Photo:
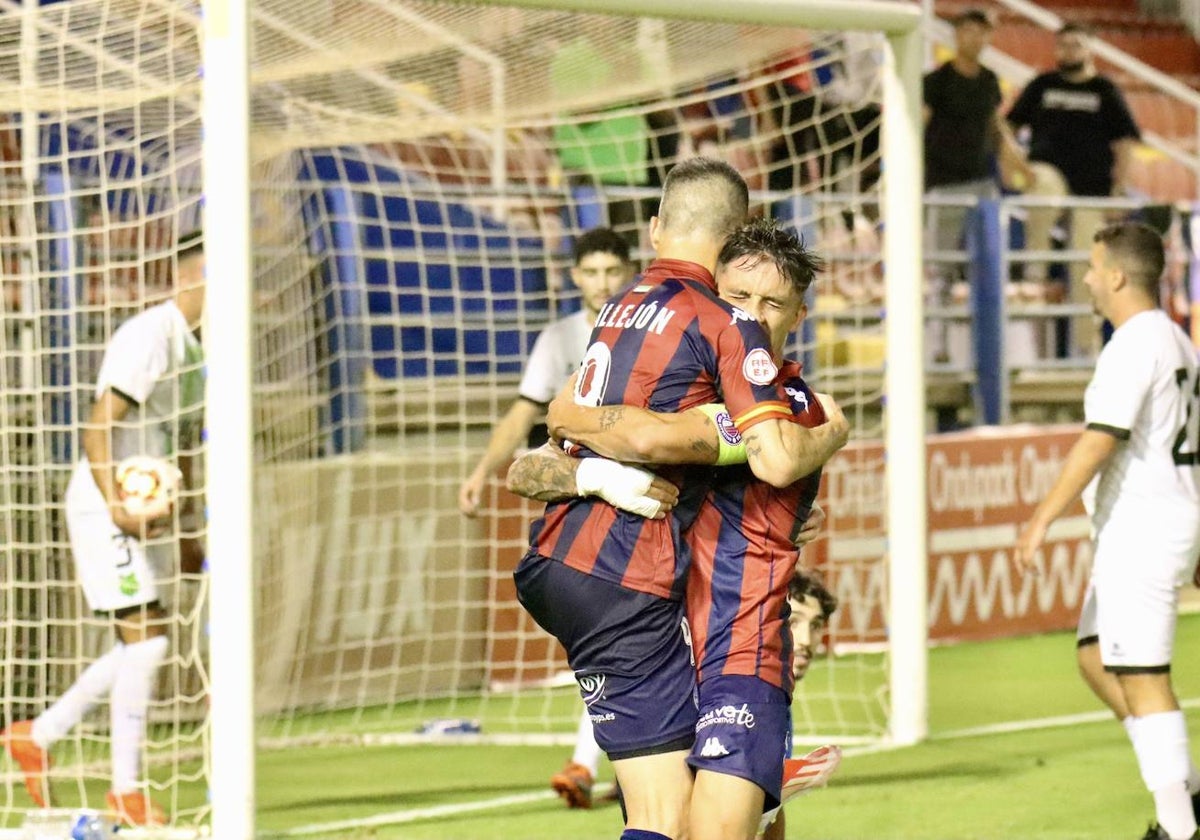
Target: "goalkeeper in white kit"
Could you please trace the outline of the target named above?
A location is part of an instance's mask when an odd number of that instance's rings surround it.
[[[178,462],[188,486],[191,454],[199,447],[204,382],[198,330],[205,306],[205,256],[199,233],[181,238],[175,260],[174,287],[168,298],[128,320],[116,330],[107,346],[96,385],[95,398],[81,435],[82,454],[65,493],[66,522],[77,577],[89,609],[113,620],[118,641],[80,674],[68,691],[34,720],[16,721],[3,732],[4,747],[24,772],[28,793],[40,807],[51,804],[48,778],[51,746],[74,728],[95,704],[108,694],[111,709],[112,783],[105,804],[129,825],[163,825],[165,812],[150,797],[141,780],[141,760],[148,710],[157,671],[168,651],[168,604],[161,583],[173,576],[175,511],[133,515],[122,505],[115,474],[116,464],[131,456],[149,456]],[[197,572],[204,553],[195,539],[179,540],[182,571]],[[189,496],[179,512],[182,519],[197,500]]]

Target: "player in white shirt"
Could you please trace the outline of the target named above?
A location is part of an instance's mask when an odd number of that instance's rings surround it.
[[[505,415],[495,424],[483,457],[460,488],[458,501],[461,512],[471,518],[478,514],[488,480],[500,467],[506,465],[519,447],[543,442],[530,440],[530,433],[544,415],[546,407],[582,361],[599,311],[609,298],[631,281],[635,273],[626,240],[609,228],[592,228],[579,236],[574,245],[571,278],[581,293],[581,311],[550,324],[536,339],[522,376],[517,397]],[[571,807],[591,807],[591,791],[601,753],[593,738],[591,721],[585,709],[580,720],[574,754],[563,770],[551,779],[552,785]]]
[[[196,335],[205,306],[205,256],[199,234],[181,239],[176,259],[175,287],[170,298],[129,319],[115,331],[106,349],[96,385],[95,400],[81,434],[82,455],[65,493],[66,521],[76,573],[89,608],[113,619],[117,637],[116,645],[84,670],[64,695],[34,720],[15,722],[4,734],[5,747],[24,771],[28,792],[39,806],[49,805],[48,771],[51,746],[69,732],[106,693],[111,706],[112,786],[106,798],[108,807],[129,825],[164,824],[165,813],[145,792],[140,774],[147,711],[157,671],[168,650],[167,626],[170,620],[160,583],[174,576],[173,512],[157,520],[131,515],[121,506],[115,485],[114,466],[129,455],[153,455],[176,461],[189,485],[191,455],[199,445],[204,383],[200,345]],[[197,571],[204,553],[195,540],[179,540],[180,559],[185,571]]]
[[[1093,571],[1078,627],[1078,664],[1086,682],[1123,722],[1133,745],[1143,780],[1155,799],[1157,822],[1144,837],[1150,840],[1200,837],[1196,820],[1200,775],[1190,757],[1186,724],[1171,684],[1170,670],[1180,586],[1192,575],[1200,548],[1200,393],[1195,349],[1181,329],[1157,306],[1165,253],[1160,235],[1143,224],[1127,223],[1106,227],[1095,235],[1086,282],[1097,313],[1110,320],[1116,331],[1101,353],[1085,396],[1085,430],[1068,455],[1061,474],[1020,535],[1015,558],[1022,570],[1036,574],[1041,564],[1040,548],[1050,525],[1081,494],[1092,518],[1095,549]]]

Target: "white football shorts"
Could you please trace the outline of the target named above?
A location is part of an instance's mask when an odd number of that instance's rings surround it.
[[[112,521],[107,512],[73,510],[69,504],[66,511],[67,526],[77,577],[90,610],[98,612],[110,612],[141,606],[156,601],[163,602],[160,591],[171,573],[173,553],[169,540],[148,546],[139,540],[125,535]]]
[[[1154,540],[1146,530],[1125,539],[1116,538],[1110,529],[1098,539],[1092,575],[1081,610],[1077,634],[1079,640],[1098,637],[1101,660],[1107,671],[1131,673],[1153,673],[1167,670],[1171,661],[1178,609],[1179,588],[1195,567],[1196,559],[1195,547]]]

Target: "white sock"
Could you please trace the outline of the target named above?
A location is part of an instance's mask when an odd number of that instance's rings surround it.
[[[1180,710],[1152,714],[1135,718],[1132,725],[1132,739],[1143,781],[1154,797],[1158,823],[1173,840],[1191,838],[1197,828],[1186,783],[1191,763],[1188,751],[1188,740],[1184,716]]]
[[[580,720],[572,761],[589,769],[594,779],[596,775],[601,751],[594,737],[593,726],[586,706]]]
[[[43,749],[48,749],[75,727],[97,702],[107,695],[112,686],[125,650],[125,646],[118,642],[115,646],[85,669],[66,692],[33,722],[31,735],[34,742]]]
[[[1134,735],[1133,735],[1135,726],[1134,721],[1137,719],[1130,715],[1120,720],[1126,732],[1132,743]]]
[[[141,754],[145,737],[145,725],[148,706],[152,695],[155,675],[167,652],[169,641],[166,636],[159,636],[128,645],[112,689],[111,707],[112,766],[113,770],[112,788],[115,793],[127,793],[137,789],[140,781]]]
[[[1159,824],[1172,840],[1190,840],[1196,833],[1197,825],[1192,807],[1191,798],[1187,791],[1186,786],[1180,783],[1176,783],[1167,788],[1153,792],[1157,820]]]

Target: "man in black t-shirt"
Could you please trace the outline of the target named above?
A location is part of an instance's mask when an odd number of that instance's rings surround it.
[[[1029,82],[1007,116],[1014,128],[1029,127],[1029,156],[1037,176],[1028,193],[1043,196],[1105,196],[1125,194],[1133,151],[1141,135],[1121,92],[1112,81],[1096,72],[1087,32],[1080,24],[1068,23],[1059,30],[1055,44],[1056,70],[1039,75]],[[1026,247],[1033,251],[1050,249],[1050,231],[1062,211],[1051,208],[1030,208],[1026,228]],[[1094,232],[1105,223],[1102,210],[1075,209],[1071,215],[1071,249],[1077,251],[1089,251]],[[1085,352],[1097,345],[1097,329],[1089,316],[1073,328],[1075,346]],[[1072,272],[1070,299],[1084,303],[1089,298],[1081,280],[1086,267],[1081,260]],[[1027,279],[1044,277],[1044,266],[1035,263],[1027,264]]]
[[[1000,113],[1001,93],[998,78],[994,72],[980,63],[980,55],[990,40],[994,26],[987,14],[979,9],[967,9],[954,18],[956,52],[954,58],[925,75],[923,88],[925,129],[925,189],[931,195],[961,195],[993,199],[998,193],[993,164],[995,154],[1000,155],[1004,170],[1033,177],[1008,125]],[[928,245],[939,251],[957,250],[961,245],[964,221],[969,207],[930,204],[927,214]],[[961,271],[939,272],[943,279],[940,300],[945,301],[946,282],[960,279]],[[939,356],[936,347],[940,342],[935,336],[931,342]]]

